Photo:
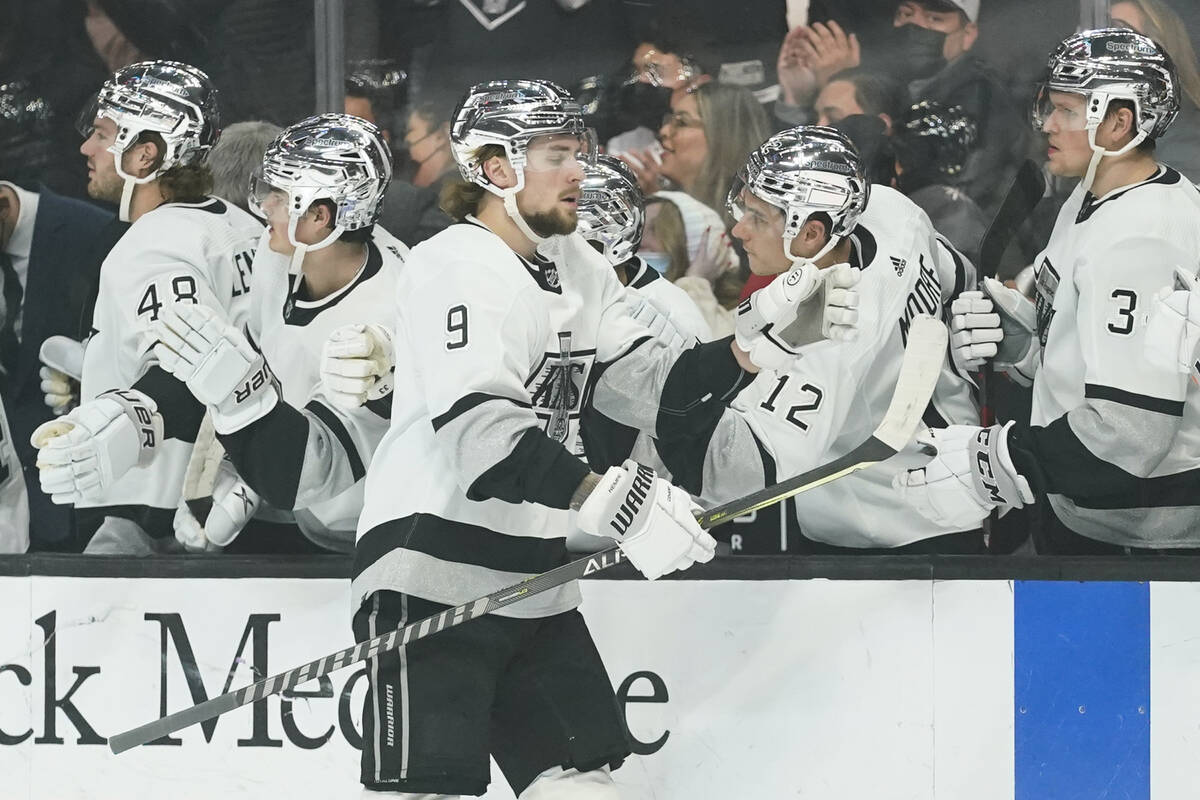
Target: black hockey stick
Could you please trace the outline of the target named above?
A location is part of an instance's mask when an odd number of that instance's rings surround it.
[[[980,277],[995,277],[1002,258],[1018,229],[1031,214],[1044,194],[1046,184],[1044,175],[1040,167],[1031,160],[1026,160],[1020,167],[1006,196],[981,241],[980,250]]]
[[[623,560],[620,548],[615,546],[499,590],[488,595],[357,644],[322,658],[108,738],[108,745],[115,755],[335,671],[455,626],[560,585],[611,567]],[[911,326],[896,388],[883,421],[867,441],[835,461],[700,514],[696,520],[705,528],[778,502],[870,466],[896,454],[911,440],[932,394],[945,356],[947,335],[944,324],[930,317],[918,316]]]

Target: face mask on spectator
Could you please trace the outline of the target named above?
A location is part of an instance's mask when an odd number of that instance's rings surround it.
[[[639,251],[637,254],[645,263],[660,274],[664,274],[670,268],[670,258],[668,254],[662,252],[648,251]]]
[[[946,66],[944,48],[947,37],[946,33],[926,28],[910,23],[893,29],[894,52],[896,60],[896,68],[903,73],[907,81],[918,80],[931,77]]]

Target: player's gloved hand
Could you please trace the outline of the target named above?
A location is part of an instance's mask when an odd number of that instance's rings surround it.
[[[907,503],[933,522],[961,530],[977,527],[993,508],[1019,508],[1034,501],[1034,495],[1027,481],[1013,465],[1007,446],[1008,431],[1014,423],[1010,422],[1002,427],[998,425],[985,428],[955,424],[944,429],[929,429],[918,437],[919,442],[936,450],[936,455],[925,467],[902,472],[894,477],[893,484]]]
[[[74,504],[107,488],[134,466],[146,466],[163,437],[163,420],[153,399],[135,390],[115,390],[103,394],[83,404],[60,419],[44,423],[31,434],[31,444],[38,449],[37,462],[42,490],[57,504]]]
[[[655,338],[674,349],[685,349],[697,343],[694,337],[687,337],[674,326],[669,317],[651,303],[646,297],[630,293],[630,305],[631,315],[639,322],[646,327]]]
[[[194,396],[210,408],[215,430],[222,434],[233,433],[265,415],[277,404],[279,397],[271,373],[262,356],[249,343],[239,330],[225,321],[217,312],[203,305],[178,303],[163,309],[158,319],[151,323],[151,332],[156,338],[154,352],[164,370],[184,381]]]
[[[715,551],[716,541],[696,523],[695,514],[700,510],[687,493],[656,475],[653,470],[632,460],[626,460],[622,466],[610,468],[579,508],[578,526],[588,534],[615,538],[625,555],[646,578],[653,580],[672,571],[686,569],[694,563],[711,561]]]
[[[795,359],[803,346],[824,339],[847,341],[857,337],[858,295],[853,288],[860,279],[859,272],[847,264],[837,264],[821,270],[810,264],[802,264],[783,274],[739,304],[736,318],[735,337],[738,346],[749,355],[750,361],[761,369],[784,369]]]
[[[1037,333],[1036,310],[1032,301],[1019,292],[992,278],[984,278],[982,282],[983,291],[992,302],[995,310],[998,314],[1003,337],[997,345],[997,351],[992,361],[995,370],[1006,373],[1010,379],[1022,386],[1031,386],[1040,363],[1040,341]]]
[[[78,405],[80,396],[79,391],[79,383],[82,372],[84,345],[80,342],[65,336],[52,336],[43,341],[39,351],[39,358],[43,365],[39,370],[40,388],[44,396],[44,403],[57,416],[67,413]]]
[[[386,327],[376,324],[350,324],[334,330],[324,344],[321,365],[321,384],[325,394],[334,404],[346,409],[354,409],[369,401],[381,399],[391,394],[394,384],[394,353],[391,333]]]
[[[174,519],[174,529],[176,538],[188,552],[217,552],[234,540],[254,514],[260,503],[259,495],[242,480],[229,460],[222,460],[213,486],[210,509],[203,523],[195,516],[187,501],[180,499]]]
[[[988,359],[993,358],[997,352],[997,344],[1004,338],[999,316],[995,311],[992,301],[980,291],[964,291],[951,304],[951,351],[955,365],[961,371],[977,370]]]
[[[1197,277],[1186,270],[1177,267],[1175,271],[1175,286],[1163,288],[1156,294],[1145,331],[1145,355],[1148,362],[1159,368],[1186,374],[1191,372],[1197,360],[1196,350],[1200,340],[1200,282]]]

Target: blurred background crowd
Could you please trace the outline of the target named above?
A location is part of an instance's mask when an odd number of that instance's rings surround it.
[[[869,163],[873,182],[895,186],[924,208],[939,231],[971,259],[1021,162],[1044,160],[1044,144],[1028,124],[1033,87],[1053,46],[1074,30],[1118,24],[1159,41],[1177,63],[1184,100],[1180,118],[1158,145],[1158,159],[1200,182],[1200,69],[1192,42],[1200,29],[1200,4],[1192,0],[699,0],[122,0],[42,0],[0,3],[0,239],[6,271],[4,328],[0,330],[0,386],[21,460],[32,460],[27,433],[49,416],[37,378],[40,343],[54,334],[83,339],[89,328],[88,301],[102,258],[124,229],[110,209],[88,201],[77,119],[103,80],[120,67],[145,59],[174,58],[207,71],[220,90],[222,137],[209,159],[216,178],[216,194],[245,207],[247,178],[278,129],[317,111],[342,110],[377,123],[389,139],[397,163],[380,224],[411,247],[451,223],[438,207],[438,188],[457,171],[450,155],[448,119],[466,85],[488,79],[530,77],[553,79],[577,94],[605,150],[631,165],[647,197],[647,226],[640,252],[644,260],[688,292],[716,337],[732,332],[732,308],[766,279],[751,276],[732,236],[724,197],[747,154],[775,131],[807,122],[836,126],[849,136]],[[1004,258],[998,276],[1014,282],[1043,245],[1069,186],[1052,180],[1040,207]],[[32,479],[33,550],[77,550],[68,509],[52,507]],[[32,242],[12,235],[9,198],[18,190],[39,196],[38,213],[57,213],[68,236],[53,236],[49,222]],[[30,269],[37,260],[56,266]]]

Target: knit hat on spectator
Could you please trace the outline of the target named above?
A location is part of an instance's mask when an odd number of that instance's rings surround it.
[[[718,246],[714,243],[725,231],[725,225],[717,212],[685,192],[675,191],[658,191],[652,197],[669,201],[677,208],[683,221],[687,252],[689,263],[693,263],[697,260],[706,229],[710,231],[709,247]],[[738,258],[732,246],[727,246],[728,252],[726,270],[737,268]]]

